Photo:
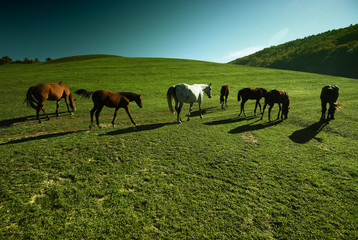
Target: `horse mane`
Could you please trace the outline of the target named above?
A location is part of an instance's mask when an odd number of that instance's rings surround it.
[[[131,92],[120,92],[120,94],[121,94],[127,98],[131,101],[135,100],[137,98],[139,98],[137,97],[141,95]]]

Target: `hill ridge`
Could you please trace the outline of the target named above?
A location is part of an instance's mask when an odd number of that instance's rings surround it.
[[[239,58],[228,63],[230,64],[247,65],[251,66],[300,71],[338,76],[353,78],[358,78],[358,24],[335,30],[331,30],[326,32],[291,41],[280,45],[270,47],[245,57]]]

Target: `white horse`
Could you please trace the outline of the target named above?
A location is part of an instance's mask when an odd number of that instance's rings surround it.
[[[169,108],[172,113],[175,112],[172,105],[172,97],[175,101],[175,109],[177,113],[177,121],[180,125],[181,122],[180,113],[184,103],[190,103],[188,118],[188,122],[190,120],[190,116],[193,104],[196,102],[199,102],[200,118],[202,118],[202,110],[201,108],[204,92],[209,96],[207,97],[212,98],[212,91],[211,84],[198,84],[190,85],[182,83],[170,87],[167,92],[167,99]]]

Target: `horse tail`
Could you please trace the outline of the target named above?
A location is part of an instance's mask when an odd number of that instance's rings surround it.
[[[27,103],[27,106],[31,107],[36,110],[37,109],[37,105],[36,107],[35,103],[38,104],[38,103],[34,98],[32,92],[34,88],[35,87],[30,87],[27,92],[26,97],[24,101],[25,102]]]
[[[240,97],[241,93],[241,89],[238,93],[237,98],[239,102],[241,99]]]
[[[75,92],[76,94],[81,96],[85,98],[90,98],[90,96],[95,92],[93,91],[88,91],[85,89],[80,89]]]
[[[168,89],[167,94],[167,98],[169,110],[173,113],[175,112],[172,105],[172,97],[176,96],[175,95],[175,86],[172,86]]]

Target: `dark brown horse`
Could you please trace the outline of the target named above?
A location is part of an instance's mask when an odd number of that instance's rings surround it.
[[[140,108],[143,108],[142,103],[141,96],[137,94],[129,92],[109,92],[104,90],[92,91],[88,91],[84,89],[79,89],[75,93],[83,97],[88,98],[92,95],[92,99],[94,104],[94,106],[90,112],[91,122],[89,128],[91,129],[93,122],[93,115],[95,112],[97,125],[100,129],[99,121],[98,118],[100,113],[104,106],[111,108],[115,108],[114,116],[112,122],[113,127],[115,126],[114,122],[118,112],[119,108],[124,108],[126,111],[131,121],[135,125],[137,124],[133,120],[130,112],[128,106],[130,101],[135,101]]]
[[[274,104],[274,103],[278,103],[279,107],[279,110],[277,118],[278,120],[281,112],[281,119],[283,119],[283,115],[287,120],[289,110],[290,108],[290,99],[288,94],[287,91],[283,90],[278,90],[274,89],[267,92],[265,99],[265,105],[264,105],[262,114],[261,119],[263,119],[264,112],[267,105],[269,105],[268,116],[269,122],[271,121],[270,118],[271,109],[273,108]],[[282,103],[282,108],[281,106]]]
[[[260,109],[260,114],[261,112],[261,107],[260,100],[261,98],[266,96],[267,90],[263,88],[244,88],[238,91],[238,102],[242,98],[240,114],[238,116],[240,117],[242,113],[246,116],[244,108],[244,105],[248,99],[256,100],[255,108],[254,111],[255,116],[256,114],[256,110],[258,105]]]
[[[220,107],[225,110],[226,110],[227,106],[227,101],[229,93],[229,86],[227,85],[223,85],[220,92],[220,102],[222,106]]]
[[[36,110],[37,118],[40,124],[41,122],[39,115],[41,109],[49,121],[50,117],[45,113],[44,104],[46,100],[57,101],[56,112],[56,116],[59,116],[58,111],[60,100],[64,97],[68,112],[72,114],[70,111],[69,106],[75,111],[75,102],[73,98],[72,94],[70,90],[66,85],[66,84],[60,81],[60,82],[48,84],[42,83],[35,86],[30,87],[27,92],[25,100],[29,106]]]
[[[329,103],[329,107],[327,117],[327,121],[331,120],[329,119],[334,119],[334,114],[336,109],[340,108],[341,104],[336,103],[337,100],[339,95],[339,87],[336,85],[328,85],[324,87],[323,87],[320,95],[322,111],[321,120],[325,120],[325,115],[327,108],[327,103]]]

